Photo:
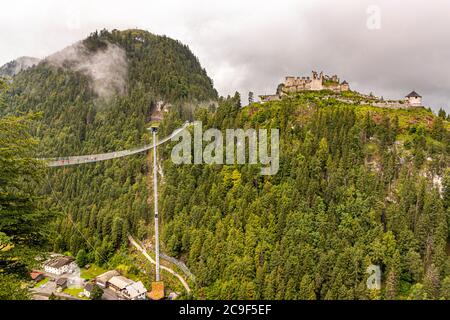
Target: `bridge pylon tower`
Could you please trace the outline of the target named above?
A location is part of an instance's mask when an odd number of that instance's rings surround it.
[[[156,275],[155,280],[152,284],[152,291],[150,295],[153,299],[158,300],[164,298],[164,285],[160,278],[160,267],[159,232],[158,202],[158,198],[157,159],[157,138],[158,126],[152,125],[150,129],[152,133],[153,139],[153,180],[154,202],[154,223],[155,245],[155,273]]]

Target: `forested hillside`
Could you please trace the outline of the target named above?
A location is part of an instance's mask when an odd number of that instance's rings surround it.
[[[35,158],[35,152],[37,141],[30,133],[30,125],[38,119],[38,114],[30,112],[23,115],[17,116],[9,115],[0,117],[0,251],[0,300],[26,299],[29,297],[25,282],[27,278],[29,265],[33,264],[35,256],[39,254],[39,249],[48,244],[49,222],[54,218],[51,211],[44,207],[41,198],[37,194],[44,175],[45,165]],[[7,89],[7,83],[0,79],[0,113],[5,107],[5,101],[4,97]]]
[[[92,34],[89,38],[50,57],[38,65],[20,73],[15,77],[10,87],[2,114],[17,114],[34,110],[42,116],[32,127],[32,132],[40,141],[36,147],[35,156],[45,157],[77,155],[120,150],[141,145],[149,140],[148,125],[158,100],[170,103],[175,111],[184,105],[217,100],[217,94],[211,81],[197,59],[185,45],[164,36],[158,36],[139,30],[115,31],[109,32],[105,30]],[[122,247],[127,245],[126,233],[145,235],[152,214],[148,203],[147,166],[145,154],[122,159],[84,166],[48,170],[42,182],[41,194],[46,207],[59,213],[59,217],[54,221],[53,233],[49,234],[52,244],[46,251],[68,252],[75,257],[80,251],[88,253],[87,261],[104,264]],[[104,60],[109,52],[113,52],[118,60],[124,52],[124,59],[118,62],[125,64],[124,79],[114,79],[120,76],[109,71],[115,66]],[[99,91],[94,80],[115,84],[112,88],[103,87]],[[99,71],[105,74],[104,78],[95,78]],[[193,116],[186,112],[185,117]]]
[[[357,94],[347,93],[348,102],[343,104],[341,96],[328,92],[317,92],[288,97],[279,102],[256,104],[240,109],[239,97],[223,100],[216,113],[198,109],[195,119],[203,121],[204,127],[233,128],[280,128],[280,170],[277,175],[263,177],[256,166],[175,165],[168,159],[164,162],[165,182],[161,199],[165,250],[186,260],[197,281],[196,297],[212,299],[347,299],[450,298],[450,261],[448,255],[448,241],[450,216],[449,125],[442,110],[438,118],[427,109],[391,110],[358,105]],[[367,267],[372,264],[381,266],[383,290],[367,290]]]
[[[275,176],[261,176],[259,165],[174,165],[170,158],[171,144],[161,147],[161,245],[164,252],[185,261],[195,278],[194,297],[213,299],[422,299],[450,299],[449,225],[450,221],[449,124],[445,111],[435,115],[429,109],[393,110],[360,105],[357,93],[308,92],[289,96],[280,101],[241,107],[240,95],[219,99],[210,79],[188,47],[174,40],[139,30],[117,31],[104,30],[16,75],[7,91],[0,113],[3,127],[15,121],[24,143],[32,143],[33,148],[23,148],[17,155],[27,159],[23,167],[36,166],[38,178],[30,173],[32,192],[26,188],[30,215],[29,226],[36,224],[35,217],[58,215],[49,223],[44,219],[46,241],[26,228],[22,234],[45,251],[68,252],[75,256],[86,255],[83,260],[101,265],[122,259],[128,253],[126,234],[132,233],[142,240],[152,238],[152,198],[149,189],[150,171],[145,154],[89,165],[43,170],[33,158],[92,154],[126,149],[150,142],[148,129],[158,101],[172,104],[161,125],[160,136],[165,136],[188,120],[201,120],[205,128],[280,128],[280,170]],[[372,264],[382,267],[382,291],[366,289],[367,267]],[[5,231],[11,226],[0,224],[0,237],[12,241]],[[31,111],[32,122],[18,116]],[[7,141],[12,146],[15,134],[13,130]],[[9,162],[13,153],[0,154]],[[218,100],[218,108],[206,106]]]

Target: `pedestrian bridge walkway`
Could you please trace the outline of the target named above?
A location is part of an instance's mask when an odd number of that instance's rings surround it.
[[[149,144],[141,147],[127,150],[118,151],[107,153],[87,155],[52,158],[46,158],[41,160],[47,161],[48,167],[60,167],[76,165],[99,162],[128,156],[144,152],[148,150],[153,148],[153,144]],[[162,139],[157,142],[157,146],[161,145],[175,137],[189,126],[191,124],[187,121],[181,128],[177,129],[170,135]]]

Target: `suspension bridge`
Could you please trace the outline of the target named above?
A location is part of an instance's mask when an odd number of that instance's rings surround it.
[[[110,160],[129,156],[145,152],[153,148],[155,144],[148,144],[141,147],[125,150],[106,153],[86,155],[77,156],[73,156],[53,158],[45,158],[40,160],[46,161],[49,167],[60,167],[78,165],[98,162]],[[157,142],[156,146],[163,144],[175,137],[189,126],[192,124],[187,121],[182,127],[175,130],[168,136],[162,139]]]
[[[160,140],[156,138],[157,127],[153,126],[151,128],[153,136],[152,144],[148,144],[138,148],[106,153],[87,155],[40,159],[46,161],[49,167],[60,167],[71,166],[110,160],[129,156],[147,151],[153,148],[153,167],[154,197],[155,235],[155,261],[147,254],[145,250],[138,245],[132,237],[129,238],[131,242],[138,250],[144,254],[149,261],[155,264],[156,282],[152,282],[152,291],[150,295],[154,300],[158,300],[164,297],[164,285],[160,278],[160,267],[159,234],[158,201],[157,180],[157,154],[156,150],[158,146],[163,144],[175,137],[192,124],[187,121],[182,127],[175,130],[168,136]],[[177,273],[168,267],[162,266],[162,269],[168,271],[178,278],[185,288],[188,293],[191,291],[186,281]]]

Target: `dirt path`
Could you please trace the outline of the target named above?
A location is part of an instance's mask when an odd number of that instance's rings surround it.
[[[160,268],[170,273],[176,277],[177,277],[184,287],[187,292],[188,293],[192,292],[191,291],[188,284],[184,278],[172,269],[162,265],[161,264]],[[152,264],[156,264],[156,263],[152,257],[146,252],[146,250],[139,245],[132,236],[128,236],[128,238],[131,244],[147,258]]]

